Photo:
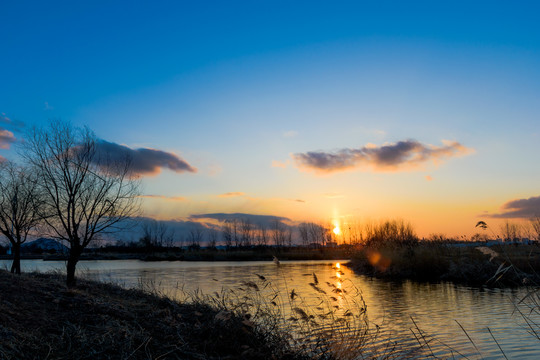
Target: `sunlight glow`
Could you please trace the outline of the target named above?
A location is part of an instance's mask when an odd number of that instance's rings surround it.
[[[334,225],[333,233],[336,235],[340,235],[341,231],[339,225],[336,220],[333,225]]]

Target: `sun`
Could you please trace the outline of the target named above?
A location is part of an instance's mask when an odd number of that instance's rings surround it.
[[[336,235],[340,235],[341,231],[338,225],[336,224],[333,230],[333,233]]]

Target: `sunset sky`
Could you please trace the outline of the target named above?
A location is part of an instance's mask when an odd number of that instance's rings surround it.
[[[0,157],[16,160],[15,147],[27,128],[60,119],[93,129],[108,151],[128,148],[143,179],[144,216],[170,220],[215,213],[238,213],[282,216],[294,221],[346,221],[400,218],[412,221],[421,236],[437,233],[457,235],[474,233],[476,221],[483,220],[497,230],[499,222],[540,215],[540,47],[539,7],[533,2],[409,2],[229,1],[111,2],[3,1],[0,8]]]

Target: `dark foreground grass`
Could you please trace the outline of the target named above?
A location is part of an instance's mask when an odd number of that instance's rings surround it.
[[[244,317],[233,314],[227,317],[219,316],[217,308],[201,303],[183,304],[138,290],[127,290],[113,285],[80,280],[76,289],[65,288],[63,277],[49,274],[26,274],[15,276],[5,271],[0,271],[0,359],[296,359],[307,358],[293,350],[278,332],[264,332]]]
[[[408,246],[401,246],[394,243],[382,244],[375,246],[367,246],[357,251],[349,264],[352,269],[360,273],[383,278],[394,279],[408,279],[424,281],[449,281],[472,285],[512,286],[540,284],[540,245],[500,245],[488,247],[480,245],[470,246],[461,246],[443,241],[435,242],[421,242]]]

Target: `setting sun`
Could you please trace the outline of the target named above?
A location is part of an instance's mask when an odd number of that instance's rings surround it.
[[[333,233],[336,235],[340,235],[341,231],[338,225],[335,225],[334,230],[333,228]]]

